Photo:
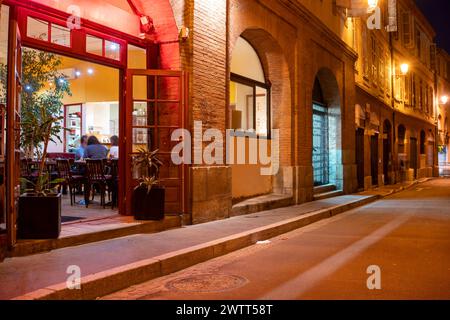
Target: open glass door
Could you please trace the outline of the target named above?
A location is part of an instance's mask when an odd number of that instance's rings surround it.
[[[21,76],[22,70],[21,53],[22,55],[20,33],[17,24],[17,20],[14,18],[10,20],[9,47],[8,79],[7,100],[6,148],[6,215],[8,235],[8,244],[10,248],[14,246],[16,242],[16,226],[18,207],[18,201],[20,194],[20,122],[21,118],[20,114],[21,104]]]
[[[126,79],[126,123],[125,127],[126,159],[126,213],[131,215],[131,198],[133,190],[138,183],[140,176],[139,171],[133,166],[133,159],[137,151],[141,148],[145,148],[151,151],[158,150],[163,164],[160,173],[161,184],[166,188],[166,201],[165,208],[166,214],[180,215],[185,213],[185,199],[184,194],[185,170],[184,166],[173,164],[171,158],[172,149],[178,142],[171,141],[171,136],[174,131],[185,126],[185,118],[186,110],[185,97],[186,91],[185,86],[186,82],[184,73],[180,71],[154,70],[146,70],[128,69]]]

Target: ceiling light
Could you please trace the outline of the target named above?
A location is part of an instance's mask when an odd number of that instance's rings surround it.
[[[94,74],[94,70],[92,68],[88,68],[90,69],[87,69],[87,73],[90,75],[93,75]]]

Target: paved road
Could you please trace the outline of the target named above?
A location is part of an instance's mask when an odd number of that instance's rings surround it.
[[[190,268],[171,275],[129,288],[109,296],[104,299],[190,299],[198,300],[219,299],[450,299],[450,179],[437,179],[377,202],[270,240],[270,243],[262,243]],[[375,276],[368,282],[373,285],[381,284],[381,290],[369,290],[367,285],[370,275],[366,272],[369,266],[374,266]]]

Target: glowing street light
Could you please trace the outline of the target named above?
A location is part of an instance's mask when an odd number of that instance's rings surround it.
[[[447,103],[449,100],[448,96],[445,95],[441,97],[441,103],[443,104],[447,104]]]
[[[402,65],[401,63],[400,69],[401,73],[403,76],[407,75],[407,74],[409,71],[409,65],[407,63],[403,63]]]

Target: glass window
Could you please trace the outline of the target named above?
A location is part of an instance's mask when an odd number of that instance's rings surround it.
[[[61,25],[51,23],[47,21],[31,17],[27,17],[27,37],[58,45],[67,47],[71,47],[71,30]]]
[[[255,133],[259,136],[268,137],[270,133],[270,90],[265,78],[262,65],[256,52],[250,44],[244,38],[239,38],[235,47],[232,59],[230,88],[229,127],[236,131],[242,131],[251,133]]]
[[[51,42],[62,46],[70,47],[71,45],[71,36],[70,29],[58,25],[52,24],[51,27]]]
[[[130,45],[128,45],[128,68],[131,69],[147,69],[147,50],[136,46]]]
[[[86,37],[86,52],[97,55],[102,56],[103,56],[103,39],[94,36],[88,35]]]
[[[121,45],[117,42],[106,40],[102,38],[87,34],[86,37],[86,52],[92,54],[104,57],[110,59],[118,61],[122,60],[121,59]]]
[[[247,131],[254,130],[253,112],[254,110],[254,92],[253,87],[245,85],[235,82],[231,82],[230,88],[231,90],[230,95],[232,98],[230,101],[231,129],[242,131]]]
[[[27,35],[28,37],[44,41],[48,41],[49,39],[49,22],[29,17],[28,16],[27,21]]]
[[[120,45],[114,42],[105,40],[105,57],[115,60],[120,61]]]

